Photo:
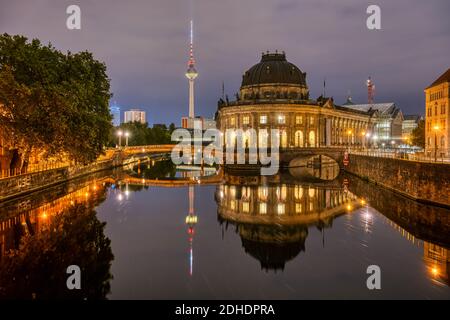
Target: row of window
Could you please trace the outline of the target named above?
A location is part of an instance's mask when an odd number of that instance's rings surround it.
[[[446,108],[445,104],[442,104],[440,109],[440,113],[441,115],[445,115],[446,113]],[[431,107],[429,107],[427,111],[427,116],[433,116],[433,108]],[[438,107],[436,104],[434,107],[434,115],[437,116],[438,114]]]
[[[437,100],[443,98],[443,91],[438,91],[440,92],[432,93],[431,93],[429,98],[430,100],[428,101],[432,101]]]
[[[298,125],[302,125],[304,122],[304,118],[302,115],[299,115],[295,116],[295,124]],[[266,115],[260,115],[259,118],[259,124],[267,124],[268,122],[268,116]],[[282,115],[278,115],[277,120],[276,118],[278,124],[286,124],[286,116],[281,114]],[[243,115],[242,118],[242,124],[245,125],[249,125],[250,123],[250,116],[248,115]],[[229,125],[231,126],[235,126],[236,124],[236,118],[234,117],[230,117],[229,120]],[[310,115],[309,120],[310,124],[313,125],[315,121],[315,117],[311,116]]]
[[[441,136],[439,140],[438,139],[441,148],[444,148],[445,146],[445,136]],[[428,137],[428,146],[432,147],[434,146],[436,142],[434,138]]]
[[[430,132],[435,130],[439,131],[447,129],[446,128],[446,120],[442,118],[439,124],[436,120],[434,123],[434,124],[430,121],[427,122],[427,132]]]

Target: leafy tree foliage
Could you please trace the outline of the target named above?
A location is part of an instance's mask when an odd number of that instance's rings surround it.
[[[169,125],[168,129],[166,125],[159,125],[149,128],[147,123],[143,124],[139,122],[131,122],[127,123],[124,123],[117,127],[113,131],[110,137],[110,146],[115,146],[118,142],[117,132],[120,130],[123,132],[128,132],[129,136],[128,145],[131,146],[149,145],[160,144],[170,144],[175,143],[171,139],[171,133],[175,130],[175,126],[173,123]],[[123,135],[122,140],[122,145],[125,145],[125,138]]]
[[[108,141],[111,128],[111,116],[109,111],[110,87],[105,64],[94,59],[91,53],[85,52],[65,54],[57,50],[50,44],[43,46],[37,38],[29,42],[26,37],[3,34],[0,38],[0,126],[9,149],[18,149],[25,163],[31,151],[36,148],[45,150],[47,154],[52,156],[64,153],[77,162],[87,163],[96,159],[103,152],[103,147]]]
[[[411,139],[412,145],[420,147],[425,148],[425,122],[426,121],[422,120],[418,123],[418,127],[413,130],[411,134]]]

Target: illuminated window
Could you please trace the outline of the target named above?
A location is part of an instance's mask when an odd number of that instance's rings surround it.
[[[235,186],[231,186],[230,189],[230,197],[233,199],[235,199],[236,195],[236,190]]]
[[[303,117],[301,115],[297,115],[295,119],[296,119],[295,121],[297,125],[302,125],[303,123]]]
[[[260,124],[267,124],[267,115],[261,115],[260,118]]]
[[[259,187],[258,190],[258,196],[259,200],[264,201],[266,201],[268,197],[268,187]]]
[[[278,123],[281,124],[285,124],[286,122],[286,120],[285,115],[279,115],[278,118]]]
[[[259,206],[259,213],[262,214],[267,214],[267,204],[265,203],[260,203]]]
[[[285,214],[285,205],[284,203],[280,203],[279,205],[278,203],[277,209],[277,213],[280,215]]]
[[[303,196],[303,188],[301,187],[302,186],[296,185],[294,189],[294,196],[296,200],[300,200]]]
[[[316,143],[315,138],[315,133],[314,131],[310,131],[309,134],[309,145],[311,146],[315,146]]]
[[[304,143],[303,138],[303,132],[299,130],[295,132],[295,138],[294,136],[295,140],[294,138],[295,147],[303,147]]]
[[[236,200],[231,200],[230,203],[230,209],[234,211],[235,209],[236,211]]]
[[[243,116],[242,120],[242,124],[244,125],[248,125],[250,122],[250,118],[247,114],[246,116]]]
[[[283,184],[281,187],[277,187],[276,193],[279,201],[285,201],[286,199],[287,193],[287,189],[286,185]]]
[[[247,202],[243,202],[242,205],[242,209],[244,213],[248,213],[249,211],[249,202],[245,201]]]
[[[310,116],[310,124],[313,125],[314,125],[315,119],[313,116]]]
[[[258,137],[259,143],[259,147],[264,148],[268,146],[268,131],[264,129],[260,130],[259,129]]]
[[[302,204],[300,203],[296,203],[295,206],[295,212],[297,213],[301,213],[302,211]]]

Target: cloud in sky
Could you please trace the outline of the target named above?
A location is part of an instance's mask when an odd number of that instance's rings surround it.
[[[307,74],[307,81],[313,98],[321,95],[324,77],[327,83],[326,94],[335,97],[336,103],[343,103],[350,89],[355,102],[364,102],[368,99],[364,82],[370,74],[377,87],[375,100],[379,102],[394,101],[406,113],[423,113],[424,105],[423,89],[450,66],[450,20],[447,16],[450,11],[450,2],[446,0],[415,1],[407,0],[378,0],[376,4],[381,7],[382,31],[371,31],[366,28],[366,7],[373,2],[357,0],[330,1],[326,0],[146,0],[120,1],[116,0],[76,1],[30,0],[0,0],[0,32],[20,34],[50,42],[59,49],[73,51],[88,50],[93,52],[97,59],[106,61],[115,99],[123,108],[140,107],[147,110],[150,123],[171,122],[180,123],[180,117],[188,113],[188,88],[184,73],[187,68],[189,21],[193,17],[195,26],[195,52],[199,77],[196,84],[196,114],[212,117],[216,109],[216,103],[221,94],[222,80],[230,97],[238,90],[243,72],[259,61],[262,50],[285,50],[288,59]],[[71,4],[79,4],[82,12],[82,31],[66,30],[66,7]]]

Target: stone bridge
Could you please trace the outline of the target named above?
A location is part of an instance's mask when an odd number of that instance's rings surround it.
[[[312,147],[310,148],[285,148],[280,150],[280,166],[285,167],[289,167],[296,166],[296,160],[300,160],[307,159],[312,157],[321,155],[326,156],[336,161],[341,168],[343,165],[344,154],[347,148],[343,147]]]

